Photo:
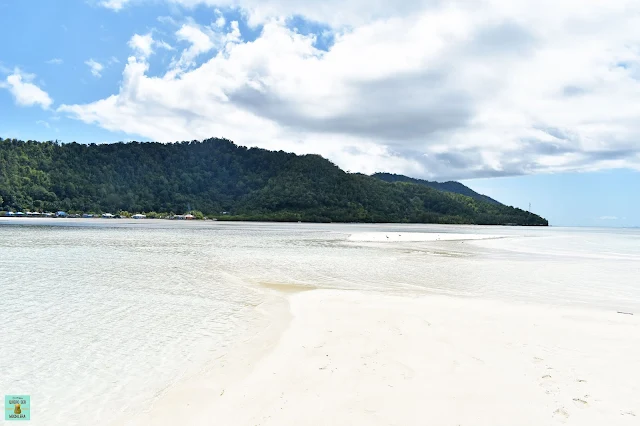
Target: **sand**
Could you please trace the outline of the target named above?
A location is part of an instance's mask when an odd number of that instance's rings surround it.
[[[217,361],[210,369],[161,395],[149,409],[118,424],[173,425],[180,424],[199,425],[451,425],[521,426],[526,425],[637,425],[640,421],[640,313],[625,315],[613,312],[435,296],[416,298],[353,291],[315,290],[285,294],[290,313],[274,317],[273,325],[240,349]]]

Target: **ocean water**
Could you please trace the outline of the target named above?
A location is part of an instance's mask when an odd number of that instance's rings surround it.
[[[273,285],[286,284],[316,288],[353,289],[419,296],[436,294],[579,306],[598,309],[640,313],[640,230],[627,230],[410,225],[289,224],[110,220],[34,219],[0,218],[0,291],[3,297],[0,312],[0,394],[30,394],[32,425],[103,425],[145,408],[166,389],[222,356],[234,342],[251,335],[267,320],[257,308],[278,295]]]

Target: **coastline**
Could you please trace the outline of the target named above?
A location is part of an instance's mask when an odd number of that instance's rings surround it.
[[[640,416],[639,392],[640,372],[633,364],[640,356],[640,317],[593,310],[437,296],[411,297],[360,291],[314,290],[285,294],[290,314],[281,309],[274,312],[278,324],[245,344],[243,351],[230,352],[226,360],[216,360],[208,371],[168,390],[146,413],[118,424],[189,425],[312,425],[327,424],[408,425],[511,425],[567,424],[572,425],[633,425]]]
[[[271,216],[213,216],[201,219],[180,219],[164,217],[155,217],[135,218],[131,217],[115,218],[91,217],[69,217],[61,218],[40,216],[36,217],[18,216],[0,216],[0,220],[7,221],[4,223],[25,224],[23,221],[53,221],[83,221],[94,222],[98,221],[115,222],[136,223],[152,221],[202,222],[239,223],[250,223],[289,224],[293,223],[316,224],[339,224],[362,225],[421,225],[466,226],[484,226],[500,228],[508,227],[527,228],[545,228],[551,226],[546,224],[489,223],[478,223],[470,221],[466,222],[446,221],[408,221],[404,220],[388,221],[379,221],[327,220],[306,220],[302,217],[298,217],[286,219],[275,218]]]

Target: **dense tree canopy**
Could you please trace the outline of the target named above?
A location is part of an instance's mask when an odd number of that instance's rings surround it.
[[[427,186],[438,190],[465,195],[480,201],[488,202],[494,204],[501,204],[501,203],[485,195],[477,193],[470,188],[458,182],[453,181],[441,182],[430,181],[412,178],[407,176],[388,173],[376,173],[372,176],[387,182],[399,182],[412,183]]]
[[[317,155],[299,155],[238,146],[227,140],[215,139],[167,144],[158,143],[68,144],[0,139],[0,210],[108,212],[166,212],[183,213],[189,210],[196,210],[207,215],[231,219],[336,222],[406,222],[547,225],[547,221],[536,215],[497,203],[450,192],[444,192],[419,183],[387,182],[367,175],[346,173],[327,160]]]

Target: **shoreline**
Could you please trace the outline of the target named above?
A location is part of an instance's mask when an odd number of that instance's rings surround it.
[[[370,292],[321,289],[283,294],[291,314],[285,326],[245,343],[245,355],[233,360],[235,373],[218,360],[206,373],[168,390],[144,415],[123,424],[175,425],[180,424],[254,425],[347,424],[387,425],[458,424],[497,426],[556,424],[583,425],[633,425],[640,413],[637,394],[640,389],[640,373],[632,360],[640,359],[640,317],[583,309],[438,296],[410,297]],[[283,310],[278,310],[279,320],[285,319]]]
[[[260,287],[266,300],[256,307],[259,319],[265,322],[252,333],[240,337],[225,354],[211,360],[196,373],[184,378],[157,392],[156,396],[141,410],[137,407],[132,407],[108,425],[113,426],[183,424],[185,407],[207,407],[211,398],[224,394],[225,388],[249,375],[262,358],[272,351],[293,319],[289,307],[289,301],[285,293],[290,293],[293,289],[279,290],[274,286],[266,285]],[[166,419],[173,419],[169,423]]]
[[[385,222],[365,221],[361,222],[345,221],[314,221],[293,219],[289,220],[271,219],[268,217],[247,217],[233,216],[229,217],[221,216],[208,217],[204,219],[183,219],[159,217],[158,218],[150,217],[141,218],[125,217],[114,218],[92,217],[62,217],[28,216],[0,216],[2,220],[7,219],[11,221],[21,221],[25,220],[30,221],[37,220],[74,221],[78,220],[85,221],[91,221],[128,222],[162,221],[193,222],[247,223],[289,224],[294,223],[331,225],[332,224],[359,225],[425,225],[448,226],[471,226],[505,228],[548,228],[552,225],[534,224],[500,223],[482,224],[471,222],[417,222],[405,221]],[[24,224],[24,222],[19,222],[19,224]]]

